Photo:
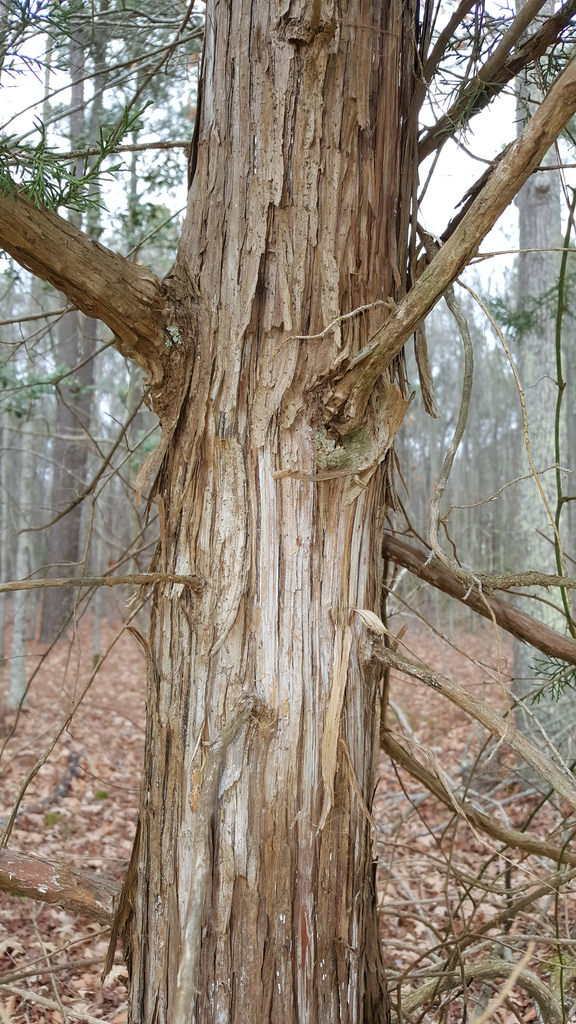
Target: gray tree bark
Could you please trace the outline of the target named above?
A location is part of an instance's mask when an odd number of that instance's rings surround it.
[[[18,463],[18,473],[17,514],[14,518],[17,523],[15,534],[15,571],[18,579],[24,579],[30,573],[31,567],[30,549],[32,537],[26,528],[30,526],[34,499],[34,452],[28,417],[22,424],[19,436],[21,454]],[[25,592],[18,592],[13,595],[12,602],[13,622],[10,655],[10,670],[7,703],[10,708],[16,708],[24,701],[27,683],[26,660],[26,642],[28,630],[27,619],[28,605]]]
[[[560,255],[557,250],[562,245],[560,199],[560,177],[557,171],[543,171],[532,176],[519,192],[516,200],[519,222],[519,252],[517,266],[517,313],[527,313],[527,323],[519,328],[517,360],[524,393],[532,458],[551,510],[557,508],[554,471],[543,472],[555,464],[554,427],[558,391],[557,382],[555,321]],[[544,572],[556,572],[553,529],[534,478],[517,485],[515,514],[513,527],[518,561],[525,566]],[[546,682],[534,669],[534,653],[528,645],[516,641],[514,648],[515,694],[526,699],[526,708],[519,708],[517,713],[518,725],[534,740],[539,732],[538,722],[556,744],[561,741],[562,717],[559,706],[549,698],[542,699],[538,706],[531,706],[530,695]],[[537,68],[531,68],[518,77],[517,123],[519,132],[540,102],[543,94]],[[541,605],[538,613],[543,622],[559,630],[563,629],[562,615],[554,612],[549,606]],[[518,473],[531,473],[520,423],[518,443]],[[557,153],[552,148],[544,158],[542,164],[557,164]],[[541,12],[542,19],[553,13],[554,4],[547,2]],[[535,612],[534,601],[523,604],[527,611]],[[564,753],[569,754],[568,746],[563,742]]]

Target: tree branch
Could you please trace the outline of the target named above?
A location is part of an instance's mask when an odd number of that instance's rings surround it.
[[[514,964],[507,960],[493,960],[477,963],[460,964],[456,970],[446,972],[440,977],[424,983],[404,997],[401,1004],[402,1018],[398,1014],[398,1006],[393,1009],[392,1024],[400,1024],[400,1019],[405,1020],[404,1014],[410,1014],[437,998],[439,994],[454,988],[461,988],[463,980],[482,979],[508,978],[514,970]],[[516,984],[526,990],[538,1004],[543,1019],[549,1024],[560,1024],[564,1018],[559,1004],[551,990],[533,971],[521,970],[516,976]]]
[[[576,784],[573,776],[563,764],[559,762],[550,746],[543,752],[514,726],[510,717],[505,717],[489,705],[447,677],[434,671],[424,663],[409,660],[384,645],[384,640],[380,637],[373,642],[373,655],[383,664],[422,682],[441,695],[478,722],[499,740],[503,741],[553,789],[557,794],[565,799],[571,808],[576,809]]]
[[[429,553],[390,533],[386,533],[383,540],[384,551],[393,562],[406,568],[421,579],[465,604],[484,617],[492,619],[491,611],[498,625],[521,641],[529,644],[547,655],[561,659],[570,664],[576,665],[576,641],[570,637],[565,636],[500,598],[479,593],[455,577],[435,559],[428,560]]]
[[[420,322],[436,304],[447,288],[458,276],[478,250],[479,245],[543,157],[576,109],[576,60],[572,62],[561,75],[517,139],[494,168],[493,172],[465,216],[410,290],[370,342],[355,357],[340,364],[328,377],[330,392],[324,400],[328,423],[343,436],[362,424],[368,401],[378,378],[388,367]]]
[[[135,361],[147,374],[151,382],[161,381],[162,373],[161,358],[164,352],[163,317],[163,296],[161,282],[151,270],[131,262],[101,245],[70,223],[52,212],[37,207],[21,196],[0,195],[0,245],[22,266],[64,293],[82,312],[105,323],[115,334],[120,352]]]
[[[0,850],[0,890],[16,896],[29,898],[60,907],[74,914],[83,916],[108,926],[112,923],[113,902],[120,892],[119,887],[100,877],[96,879],[70,869],[64,862],[59,864],[4,848]]]
[[[540,0],[532,0],[517,15],[497,47],[480,70],[462,89],[452,106],[422,138],[419,148],[419,160],[424,160],[445,143],[458,129],[466,127],[472,117],[486,107],[524,67],[540,57],[556,42],[576,12],[576,0],[569,0],[511,55],[511,50],[543,4]]]
[[[553,844],[539,838],[535,833],[525,832],[502,825],[495,818],[483,813],[471,804],[450,791],[439,778],[427,769],[406,750],[401,744],[397,742],[389,731],[384,731],[382,746],[383,750],[450,810],[457,813],[474,829],[480,830],[506,846],[519,849],[526,853],[552,860],[557,865],[564,863],[576,867],[576,854],[565,848]]]
[[[140,573],[109,576],[90,576],[63,578],[49,578],[9,581],[0,584],[0,594],[10,592],[57,587],[111,587],[119,585],[149,586],[159,583],[172,583],[186,586],[197,592],[202,589],[203,580],[200,576],[171,574],[158,572]]]

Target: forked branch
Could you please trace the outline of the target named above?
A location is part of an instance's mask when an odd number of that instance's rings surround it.
[[[328,422],[344,436],[362,423],[367,405],[377,380],[386,370],[421,321],[431,310],[477,252],[482,241],[540,161],[576,110],[576,61],[572,61],[558,79],[521,134],[494,168],[493,172],[448,241],[442,246],[416,282],[371,341],[351,360],[340,365],[328,378],[329,394],[324,399]]]

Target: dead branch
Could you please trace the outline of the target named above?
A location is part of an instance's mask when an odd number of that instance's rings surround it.
[[[382,747],[388,755],[418,781],[453,812],[457,810],[465,821],[474,829],[478,829],[508,847],[519,849],[526,853],[549,859],[556,864],[565,863],[576,867],[576,854],[540,839],[533,833],[512,829],[500,824],[493,818],[481,812],[468,801],[464,801],[450,793],[439,778],[427,769],[386,731],[382,738]]]
[[[25,1003],[35,1003],[47,1009],[61,1013],[62,1011],[62,1005],[55,1000],[50,999],[27,989],[22,989],[12,985],[6,985],[0,984],[0,989],[7,992],[15,995]],[[83,1024],[101,1024],[103,1018],[96,1018],[87,1014],[85,1010],[79,1012],[69,1006],[66,1006],[66,1013],[69,1017],[79,1021]]]
[[[529,644],[547,655],[559,658],[572,665],[576,665],[576,641],[560,633],[501,598],[480,593],[468,587],[434,558],[429,558],[430,553],[390,533],[385,533],[383,543],[384,551],[393,562],[406,568],[419,578],[463,603],[485,618],[492,619],[492,613],[498,625],[521,641]]]
[[[453,287],[449,286],[446,290],[444,298],[450,312],[457,325],[462,341],[464,360],[462,391],[457,421],[453,436],[444,457],[440,473],[430,503],[428,522],[429,522],[429,540],[435,555],[448,569],[457,574],[459,567],[455,559],[444,552],[441,547],[438,534],[441,501],[449,479],[455,457],[463,437],[467,422],[473,383],[474,357],[469,328],[461,303],[456,297]]]
[[[127,621],[116,634],[108,645],[101,658],[91,672],[83,688],[75,697],[72,707],[67,713],[44,750],[27,773],[14,800],[9,814],[4,824],[4,829],[0,839],[0,849],[6,849],[14,826],[21,803],[30,784],[47,761],[63,733],[68,729],[77,709],[85,698],[103,663],[111,653],[120,638],[126,630],[134,631],[130,626],[131,621],[136,617],[143,606],[143,602],[139,601],[132,611]],[[31,684],[34,674],[28,682],[26,693]]]
[[[444,56],[454,34],[474,5],[474,0],[460,0],[460,4],[452,14],[447,24],[439,34],[432,50],[427,58],[422,71],[422,77],[426,87],[436,72],[441,60]]]
[[[86,967],[90,967],[103,963],[103,956],[98,956],[66,961],[58,963],[51,963],[52,957],[57,954],[53,952],[46,955],[40,962],[33,961],[37,966],[17,968],[0,973],[0,986],[9,985],[30,978],[39,978],[45,976],[52,976],[67,972],[79,971]],[[117,963],[123,963],[119,959]]]
[[[172,583],[189,587],[196,592],[202,588],[202,578],[198,576],[187,576],[157,572],[151,573],[140,573],[111,576],[87,576],[71,578],[45,578],[34,580],[23,580],[11,581],[0,584],[0,593],[56,587],[110,587],[122,585],[150,586],[157,583]]]
[[[443,973],[441,977],[425,983],[402,999],[401,1012],[408,1014],[423,1006],[442,992],[461,986],[463,977],[467,980],[474,978],[485,978],[492,979],[510,976],[514,970],[514,964],[505,960],[494,959],[481,963],[471,963],[462,965],[455,971]],[[537,1003],[547,1024],[561,1024],[564,1018],[560,1007],[549,986],[544,983],[531,971],[521,970],[516,976],[516,983],[527,991]],[[395,1012],[392,1020],[398,1024],[402,1018]]]
[[[167,141],[151,141],[135,144],[125,144],[119,145],[110,150],[111,154],[123,153],[144,152],[156,150],[164,151],[174,149],[181,149],[187,152],[190,148],[190,140],[169,140]],[[68,160],[82,158],[88,156],[98,156],[101,150],[96,147],[90,147],[86,149],[63,152],[54,152],[54,156],[60,160]]]
[[[469,692],[449,678],[438,673],[424,663],[412,661],[386,647],[380,638],[373,641],[373,655],[385,665],[424,683],[481,724],[496,738],[504,742],[558,794],[566,800],[572,809],[576,809],[576,783],[573,776],[554,754],[554,749],[549,747],[544,754],[514,726],[510,717],[506,718],[487,703]]]
[[[57,863],[4,848],[0,850],[0,889],[15,896],[29,898],[60,907],[72,913],[109,926],[112,920],[113,902],[119,893],[119,886],[100,876],[96,878],[73,870],[63,862]]]

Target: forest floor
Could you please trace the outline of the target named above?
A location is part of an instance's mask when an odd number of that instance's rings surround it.
[[[398,1016],[406,1022],[451,1024],[482,1019],[506,1024],[545,1021],[528,983],[532,975],[553,987],[557,1004],[564,1004],[564,1024],[576,1021],[572,1016],[576,912],[568,890],[559,898],[552,890],[493,929],[490,921],[554,869],[552,863],[503,851],[502,844],[470,828],[453,810],[465,795],[502,824],[520,829],[534,813],[530,828],[543,838],[557,831],[557,845],[566,837],[563,806],[547,801],[538,811],[539,796],[518,772],[515,758],[502,746],[483,752],[487,734],[431,690],[405,676],[392,679],[390,728],[425,766],[453,790],[454,808],[448,809],[383,756],[374,806],[375,836],[378,853],[378,889],[382,907],[381,932],[393,1003],[397,1004],[400,985],[405,1008]],[[39,643],[30,647],[30,669],[38,668],[13,736],[5,739],[14,719],[5,716],[0,735],[0,824],[5,825],[23,780],[53,746],[52,752],[24,793],[8,846],[121,882],[128,861],[135,829],[144,736],[145,661],[136,636],[124,631],[101,666],[69,724],[68,715],[94,672],[90,623],[82,622],[71,642],[62,642],[43,657]],[[109,936],[100,926],[53,907],[0,893],[0,1021],[4,1024],[62,1024],[98,1021],[119,1024],[126,1022],[126,969],[118,959],[104,985],[100,979]],[[507,638],[498,643],[489,622],[472,632],[461,627],[455,632],[460,652],[410,618],[404,641],[415,655],[504,711],[513,649]],[[493,970],[480,980],[452,984],[448,997],[430,989],[428,1009],[410,1012],[409,993],[428,981],[434,987],[452,965],[464,975],[469,964],[494,964],[495,960],[518,964],[525,982],[505,993]],[[111,627],[102,627],[103,648],[116,634]]]

